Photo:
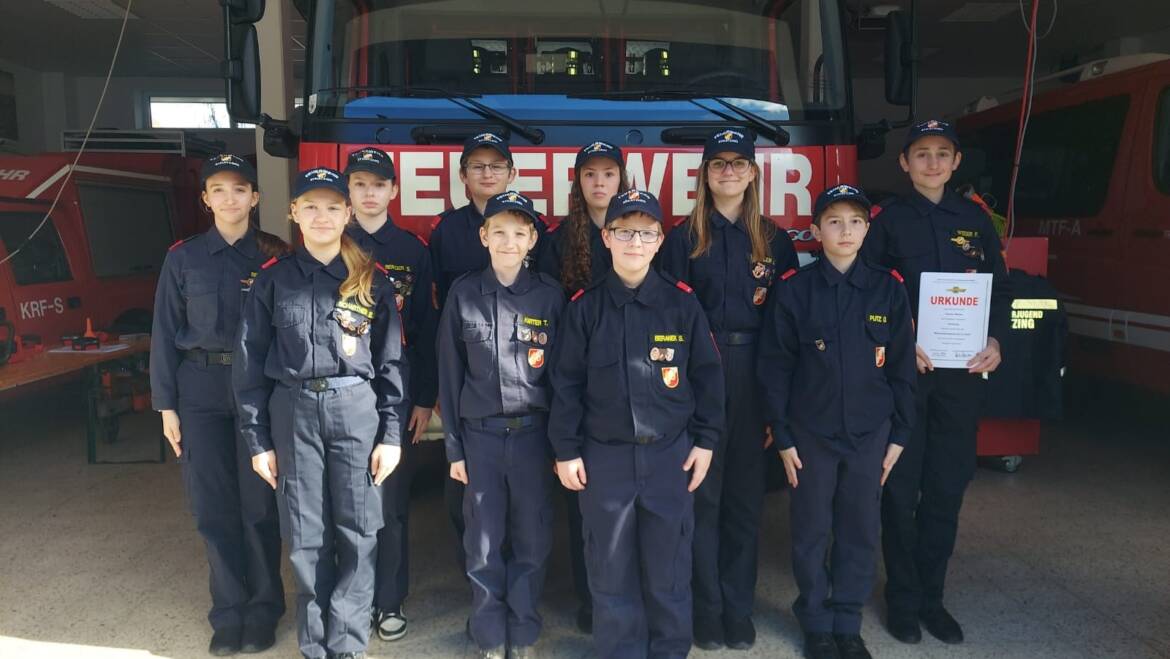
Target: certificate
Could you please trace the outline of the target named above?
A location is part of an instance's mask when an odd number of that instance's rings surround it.
[[[917,330],[917,342],[930,358],[935,368],[966,368],[969,360],[986,347],[987,341],[993,275],[986,273],[943,273],[925,272],[921,273]]]

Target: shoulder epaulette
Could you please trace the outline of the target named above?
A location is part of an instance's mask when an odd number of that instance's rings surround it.
[[[883,210],[882,206],[876,204],[871,207],[869,215],[871,220],[879,215]]]
[[[554,234],[564,223],[564,219],[555,225],[548,227],[545,233],[548,234]],[[547,222],[546,225],[547,227]]]
[[[176,241],[168,248],[168,252],[173,251],[185,243],[203,234],[195,234],[197,235],[187,237]]]
[[[379,262],[375,261],[373,264],[376,269],[384,275],[387,275],[388,273],[385,267]]]
[[[787,280],[797,273],[799,271],[795,268],[791,268],[785,272],[781,276],[781,280]]]
[[[688,284],[681,280],[675,282],[675,287],[681,290],[686,293],[691,294],[694,292],[692,286],[691,288]]]
[[[279,261],[284,256],[274,256],[260,266],[262,270],[267,269]]]
[[[570,301],[574,302],[584,295],[586,289],[582,288],[575,293],[571,296]]]
[[[412,232],[407,232],[412,235],[425,247],[429,247],[429,242],[419,234]]]
[[[895,269],[890,269],[890,275],[900,283],[904,283],[904,277]]]
[[[438,226],[444,217],[445,215],[442,214],[435,216],[430,225],[430,230],[433,232]]]

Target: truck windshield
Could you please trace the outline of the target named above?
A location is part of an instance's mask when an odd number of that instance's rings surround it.
[[[839,0],[599,0],[595,2],[560,2],[513,0],[318,0],[310,13],[307,78],[309,115],[317,118],[467,120],[479,117],[464,104],[450,103],[434,90],[473,97],[479,102],[514,119],[526,121],[628,122],[633,103],[677,122],[714,120],[715,103],[697,104],[680,100],[684,95],[719,98],[772,122],[846,119],[847,89]]]

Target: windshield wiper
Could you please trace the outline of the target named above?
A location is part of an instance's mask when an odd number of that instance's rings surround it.
[[[603,92],[589,94],[573,95],[572,98],[591,98],[645,100],[687,100],[699,107],[730,120],[731,118],[698,102],[702,100],[713,101],[731,112],[771,139],[779,146],[786,146],[790,140],[790,135],[786,130],[770,121],[750,111],[726,101],[716,93],[692,90],[664,89],[666,90],[642,90]]]
[[[462,108],[486,118],[493,119],[505,125],[534,144],[541,144],[545,138],[544,131],[530,127],[509,116],[474,99],[470,95],[434,87],[396,86],[349,86],[321,89],[316,93],[358,91],[380,93],[392,93],[396,95],[408,97],[431,97],[444,98]]]

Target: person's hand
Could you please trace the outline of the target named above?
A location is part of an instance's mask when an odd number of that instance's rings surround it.
[[[378,444],[372,452],[370,460],[370,472],[374,480],[374,485],[379,486],[389,477],[399,464],[401,457],[401,447],[388,444]]]
[[[922,374],[928,370],[933,371],[934,367],[930,358],[920,345],[916,344],[915,348],[916,352],[916,364],[918,372]]]
[[[774,443],[774,439],[771,426],[765,426],[765,437],[763,447],[766,450],[770,448]]]
[[[904,447],[900,445],[891,443],[887,447],[886,453],[882,463],[882,473],[880,485],[884,486],[892,470],[903,451]]]
[[[687,459],[682,467],[684,471],[691,471],[691,478],[688,487],[688,492],[693,492],[699,487],[706,476],[712,460],[713,454],[712,450],[698,447],[693,447],[690,452]]]
[[[450,478],[459,482],[464,485],[468,485],[469,481],[466,469],[466,463],[463,459],[450,464],[449,473]]]
[[[275,490],[277,487],[278,470],[276,457],[274,449],[252,456],[252,468],[259,476]]]
[[[797,472],[802,469],[803,465],[799,458],[796,447],[780,450],[780,457],[783,463],[788,483],[795,489],[798,485],[798,476]]]
[[[989,373],[994,371],[1002,361],[999,341],[993,337],[989,337],[987,345],[985,349],[975,355],[967,364],[969,373]]]
[[[415,406],[412,411],[408,426],[408,430],[413,430],[413,434],[410,440],[412,444],[418,444],[429,423],[429,421],[433,412],[432,408],[427,408]]]
[[[177,458],[182,455],[180,421],[178,414],[173,410],[161,410],[160,412],[162,421],[163,433]]]
[[[587,482],[587,476],[582,458],[576,458],[571,460],[557,462],[556,469],[557,474],[563,486],[568,489],[574,491],[581,491],[585,489]]]

